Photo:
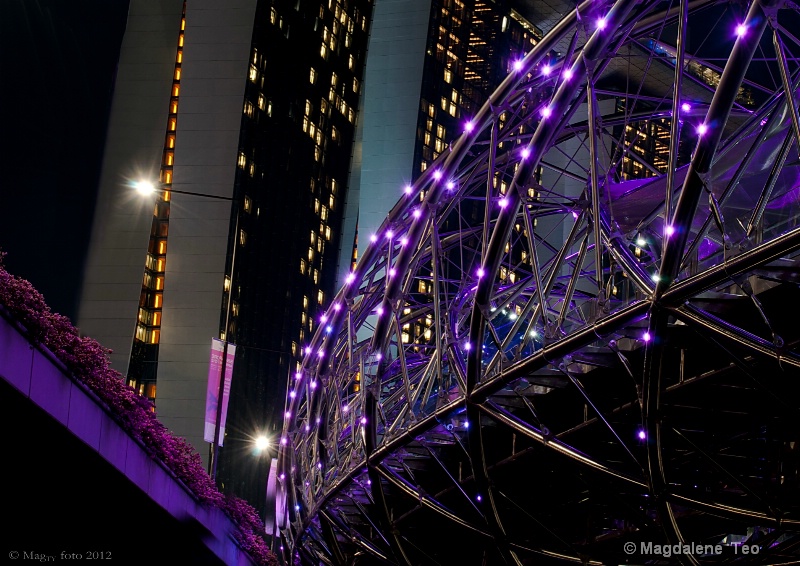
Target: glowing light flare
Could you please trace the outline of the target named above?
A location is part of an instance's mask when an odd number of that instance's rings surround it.
[[[468,133],[472,132],[473,131],[475,126],[473,122],[471,121],[467,121],[464,126],[464,131]]]
[[[669,223],[665,228],[665,234],[668,238],[674,234],[675,230],[674,226],[673,226]]]
[[[370,241],[373,243],[377,242],[378,238],[379,237],[375,234],[372,234],[370,237]]]
[[[597,29],[600,30],[605,30],[607,26],[607,22],[605,18],[605,17],[601,18],[598,18],[596,25]]]
[[[299,380],[300,379],[302,378],[302,373],[300,372],[296,372],[295,375],[295,379]]]
[[[304,351],[307,355],[312,353],[313,350],[311,346],[307,346]]]
[[[741,38],[745,36],[747,32],[747,26],[743,23],[741,23],[736,26],[735,31],[737,38]]]
[[[263,435],[257,437],[255,441],[255,447],[257,451],[261,452],[269,448],[270,444],[269,439]]]
[[[691,109],[691,105],[688,103],[685,102],[681,104],[681,111],[684,112],[689,112]]]
[[[521,156],[523,160],[528,159],[530,156],[530,149],[526,147],[526,148],[523,149],[521,153]]]
[[[652,338],[651,334],[650,333],[646,331],[642,336],[642,340],[646,343],[650,342]]]
[[[362,425],[366,425],[367,423],[367,419],[366,417],[362,417],[360,421],[360,422]]]
[[[412,214],[414,217],[415,218],[420,218],[422,214],[421,210],[418,208],[414,210]]]
[[[552,114],[552,110],[549,106],[545,106],[541,111],[541,116],[545,119],[549,118]]]
[[[392,239],[394,236],[394,232],[393,230],[389,230],[388,232],[387,230],[386,237],[388,239]]]
[[[703,123],[699,125],[698,124],[697,130],[696,128],[697,134],[701,137],[707,133],[709,128],[707,124]]]
[[[641,440],[645,440],[646,438],[646,432],[643,430],[639,430],[637,434],[637,437]]]
[[[355,274],[351,272],[347,275],[346,280],[345,280],[347,284],[351,284],[355,279]]]
[[[413,190],[411,185],[409,184],[404,187],[404,193],[407,195],[411,195]]]
[[[317,385],[317,384],[316,380],[312,380],[309,385],[312,390],[316,389]]]
[[[516,60],[513,65],[514,70],[516,71],[520,71],[523,67],[523,61],[521,60]]]
[[[568,81],[573,78],[573,73],[572,69],[566,69],[563,74],[564,79],[567,81]]]
[[[293,390],[291,390],[289,394],[290,398],[294,399],[296,396],[296,392]]]
[[[396,269],[394,268],[390,268],[389,273],[388,272],[389,277],[394,277],[396,274]]]
[[[399,240],[399,244],[402,246],[403,246],[407,245],[408,241],[409,240],[405,237],[403,237]]]
[[[477,277],[480,278],[484,277],[485,275],[485,271],[482,267],[477,270]]]
[[[433,175],[434,177],[434,179],[439,180],[442,178],[442,173],[440,170],[436,170]]]
[[[154,185],[151,181],[142,180],[137,182],[133,185],[136,191],[145,196],[153,194],[156,190]]]
[[[470,351],[472,348],[472,346],[470,342],[466,342],[465,341],[464,346],[465,351]]]
[[[552,70],[551,66],[546,64],[542,67],[541,72],[543,76],[548,76],[551,74]]]
[[[508,199],[506,198],[502,198],[498,203],[500,207],[501,208],[505,209],[508,205]]]
[[[451,181],[449,181],[446,186],[448,190],[453,190],[455,187],[455,182]]]

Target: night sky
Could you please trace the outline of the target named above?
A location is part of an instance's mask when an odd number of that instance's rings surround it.
[[[43,294],[53,310],[75,319],[78,296],[98,181],[116,68],[129,0],[0,0],[0,161],[0,248],[8,254],[4,262],[10,272],[30,280]]]

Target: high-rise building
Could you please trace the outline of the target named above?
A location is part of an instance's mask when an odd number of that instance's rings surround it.
[[[352,149],[372,5],[366,0],[327,0],[316,3],[244,0],[221,4],[200,0],[154,3],[133,0],[122,50],[79,316],[79,328],[113,350],[112,363],[140,393],[154,399],[159,417],[174,433],[186,438],[206,457],[203,426],[211,338],[220,338],[236,344],[235,369],[219,478],[226,487],[255,502],[263,498],[265,463],[253,467],[252,438],[259,433],[271,434],[280,429],[287,381],[301,355],[302,340],[317,327],[318,315],[333,290],[344,195]],[[132,187],[145,179],[158,186],[157,196],[141,197]]]

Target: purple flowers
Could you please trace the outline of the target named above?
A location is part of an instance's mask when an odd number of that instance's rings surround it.
[[[200,456],[185,439],[174,436],[157,418],[153,404],[124,383],[121,374],[109,367],[107,356],[109,351],[92,338],[79,336],[78,330],[71,324],[68,318],[52,312],[39,292],[27,281],[9,274],[2,264],[4,254],[0,251],[0,304],[28,330],[30,339],[45,346],[83,383],[108,405],[122,427],[145,445],[152,457],[160,460],[204,503],[216,506],[226,512],[238,527],[235,535],[240,546],[261,566],[276,566],[277,560],[260,535],[264,529],[256,511],[245,501],[233,496],[223,496],[203,467]]]

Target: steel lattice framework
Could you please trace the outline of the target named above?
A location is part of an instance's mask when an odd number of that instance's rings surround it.
[[[748,7],[701,0],[680,3],[592,0],[567,13],[521,61],[445,153],[412,185],[391,211],[324,316],[290,392],[279,462],[280,484],[289,511],[283,534],[285,553],[309,564],[701,563],[728,560],[781,563],[798,554],[800,523],[800,355],[797,329],[800,172],[799,158],[797,5],[756,0]],[[640,542],[724,544],[724,554],[692,553],[669,557],[641,555]],[[686,30],[691,26],[712,30],[712,41],[728,45],[722,62],[687,53]],[[757,544],[758,556],[737,554],[741,543]],[[636,544],[632,559],[623,543]]]

